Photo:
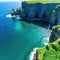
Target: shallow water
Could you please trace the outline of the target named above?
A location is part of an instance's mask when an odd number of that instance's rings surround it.
[[[20,6],[20,3],[0,3],[0,9],[1,7],[0,12],[0,60],[29,60],[28,56],[29,58],[29,55],[33,49],[33,48],[38,47],[44,47],[45,46],[44,43],[44,39],[42,38],[46,37],[46,34],[49,32],[47,30],[39,26],[35,25],[31,23],[31,24],[17,20],[18,19],[14,20],[10,19],[11,18],[6,18],[6,15],[10,13],[11,8],[15,8],[15,9]],[[49,36],[50,35],[47,36],[48,38]]]

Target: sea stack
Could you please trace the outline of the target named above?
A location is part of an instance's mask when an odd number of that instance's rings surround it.
[[[15,12],[13,8],[12,7],[11,14],[12,16],[15,15]]]

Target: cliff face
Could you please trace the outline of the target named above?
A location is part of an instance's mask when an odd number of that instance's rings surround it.
[[[22,2],[22,8],[20,9],[21,8],[17,9],[17,11],[16,12],[12,10],[14,12],[11,12],[12,17],[14,15],[20,15],[20,16],[22,19],[33,20],[43,20],[49,23],[54,26],[55,25],[56,25],[60,24],[60,7],[57,7],[57,5],[60,5],[60,4],[55,3],[51,3],[43,4],[39,2],[36,2],[31,1],[27,2]],[[28,18],[29,19],[27,19],[27,18]],[[37,19],[35,19],[35,18],[36,18]]]
[[[50,35],[50,40],[48,41],[52,42],[59,38],[60,38],[60,25],[56,25],[58,26],[54,26],[52,30],[51,37]]]
[[[52,26],[60,24],[60,7],[56,5],[60,5],[60,4],[56,3],[51,3],[43,4],[39,2],[35,2],[31,1],[27,2],[26,0],[26,2],[22,2],[22,11],[21,9],[17,9],[17,12],[14,12],[10,14],[13,15],[20,15],[20,16],[22,19],[33,20],[42,20],[46,21],[52,25],[50,26],[54,25]],[[28,18],[29,19],[27,19],[27,18]],[[35,19],[36,18],[38,19]]]
[[[53,9],[55,8],[56,4],[47,4],[35,3],[29,2],[31,3],[25,2],[23,2],[22,5],[22,9],[23,9],[26,16],[24,17],[32,19],[31,18],[33,19],[34,18],[44,19],[45,17],[46,20],[50,19],[51,15]],[[48,19],[48,17],[49,17],[49,18]]]
[[[50,38],[50,42],[53,42],[49,44],[45,47],[43,48],[38,48],[35,55],[35,59],[40,60],[60,60],[60,25],[56,25],[58,26],[54,26],[52,30],[52,33]],[[38,56],[37,54],[38,52]]]
[[[51,24],[55,25],[59,25],[60,23],[60,7],[56,7],[51,16],[50,23],[51,21]]]
[[[44,20],[48,22],[54,26],[55,25],[56,25],[60,24],[60,7],[56,6],[60,4],[53,4],[55,3],[48,4],[44,4],[40,3],[36,2],[38,3],[34,2],[36,3],[30,2],[31,3],[27,2],[22,2],[22,8],[23,10],[20,14],[21,18],[25,18],[34,19],[36,18],[40,20]]]

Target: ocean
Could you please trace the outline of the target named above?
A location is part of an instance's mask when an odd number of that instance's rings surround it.
[[[45,39],[50,37],[49,36],[49,34],[47,37],[48,30],[37,25],[31,24],[33,23],[28,23],[21,21],[17,19],[14,20],[10,18],[7,18],[6,15],[10,14],[12,8],[14,8],[16,11],[16,8],[21,7],[21,3],[19,2],[0,2],[0,60],[30,60],[29,55],[30,57],[30,53],[34,50],[33,49],[37,47],[39,48],[40,46],[40,48],[45,46],[46,45],[44,44],[49,42]]]

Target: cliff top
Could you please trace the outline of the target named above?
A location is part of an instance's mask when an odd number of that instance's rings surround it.
[[[36,51],[38,51],[38,59],[41,60],[59,60],[60,58],[59,59],[60,53],[60,38],[58,39],[54,42],[48,45],[44,48],[41,48],[40,50],[40,48]]]
[[[60,30],[60,25],[56,25],[58,26],[54,26],[53,29],[55,29]]]
[[[60,3],[60,0],[59,2],[55,0],[56,1],[53,1],[49,0],[51,1],[47,0],[35,0],[31,1],[24,1],[28,4],[33,4],[37,3],[48,4],[56,3]]]

